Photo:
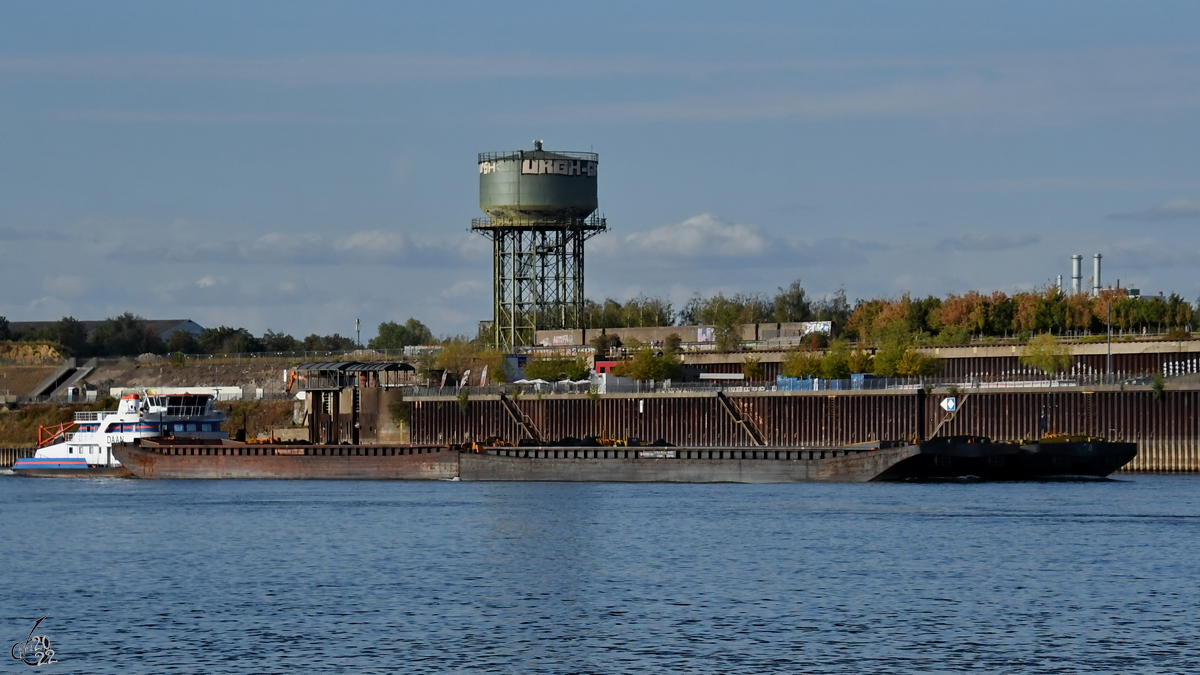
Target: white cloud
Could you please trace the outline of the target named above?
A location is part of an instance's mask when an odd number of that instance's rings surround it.
[[[680,222],[661,226],[644,232],[635,232],[625,236],[622,250],[643,257],[696,258],[742,258],[762,255],[768,249],[768,242],[756,227],[744,224],[728,223],[708,213],[703,213]]]
[[[318,263],[328,258],[327,245],[323,237],[312,233],[285,233],[273,232],[262,235],[255,239],[241,242],[238,248],[242,258],[252,262],[292,261]]]
[[[486,292],[486,288],[484,284],[476,281],[460,281],[445,289],[440,295],[441,298],[450,299],[465,297]]]
[[[1176,198],[1145,210],[1130,213],[1114,214],[1110,218],[1122,220],[1155,221],[1200,218],[1200,200],[1184,198]]]
[[[406,248],[404,235],[391,231],[372,230],[374,231],[359,231],[333,241],[333,248],[340,252],[352,255],[360,255],[365,254],[372,257],[389,256],[396,256],[402,254]]]

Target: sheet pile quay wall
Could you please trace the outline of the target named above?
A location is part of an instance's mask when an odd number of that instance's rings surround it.
[[[459,443],[496,437],[513,443],[529,438],[524,426],[531,426],[547,441],[603,435],[621,439],[635,437],[648,442],[660,439],[676,445],[752,447],[755,443],[747,425],[757,428],[768,446],[824,446],[953,435],[978,435],[1009,441],[1038,437],[1040,429],[1138,442],[1139,455],[1126,469],[1137,471],[1200,471],[1200,391],[1142,391],[993,391],[958,394],[959,412],[947,413],[939,406],[947,394],[916,392],[846,392],[728,393],[728,406],[714,394],[585,396],[552,396],[511,400],[511,408],[497,396],[471,397],[465,406],[455,397],[411,398],[410,429],[413,444]]]

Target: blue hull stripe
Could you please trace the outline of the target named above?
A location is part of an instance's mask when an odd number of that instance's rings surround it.
[[[38,458],[22,458],[16,460],[13,466],[13,470],[28,469],[44,469],[48,468],[63,469],[87,469],[88,465],[86,460]]]

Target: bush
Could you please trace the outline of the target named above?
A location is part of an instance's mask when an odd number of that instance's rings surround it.
[[[747,381],[755,381],[763,379],[764,375],[764,370],[761,364],[761,359],[754,357],[748,356],[743,360],[742,371],[744,376]]]
[[[601,334],[592,338],[589,342],[596,349],[597,357],[605,357],[613,349],[620,348],[622,343],[618,335],[612,334]]]
[[[817,377],[820,373],[822,360],[820,355],[811,350],[801,348],[790,350],[781,367],[781,374],[786,377],[803,378]]]
[[[1074,361],[1070,347],[1057,341],[1050,333],[1042,333],[1028,342],[1022,349],[1020,359],[1022,363],[1052,375],[1068,370]]]
[[[847,379],[851,373],[850,362],[851,352],[847,341],[836,339],[830,343],[830,349],[821,361],[820,368],[820,376],[827,379]]]
[[[643,346],[636,350],[632,359],[623,362],[614,367],[612,373],[619,377],[627,377],[637,380],[645,381],[654,380],[680,380],[683,375],[683,364],[674,354],[658,354],[651,347]]]
[[[527,379],[540,379],[553,382],[564,379],[577,380],[587,379],[591,372],[588,361],[585,357],[574,357],[556,356],[552,357],[532,359],[527,362],[524,368],[524,374]]]
[[[682,337],[677,333],[671,333],[665,338],[664,345],[664,351],[672,353],[676,353],[680,351],[682,344]]]

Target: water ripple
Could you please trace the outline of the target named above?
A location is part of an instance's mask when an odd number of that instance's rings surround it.
[[[39,615],[60,657],[54,673],[305,673],[481,672],[578,673],[714,672],[723,673],[1200,672],[1200,592],[1194,578],[1195,542],[1200,540],[1200,481],[1189,477],[1147,476],[1119,481],[1074,483],[748,486],[556,484],[55,481],[0,477],[5,583],[0,591],[0,637],[23,638]]]

